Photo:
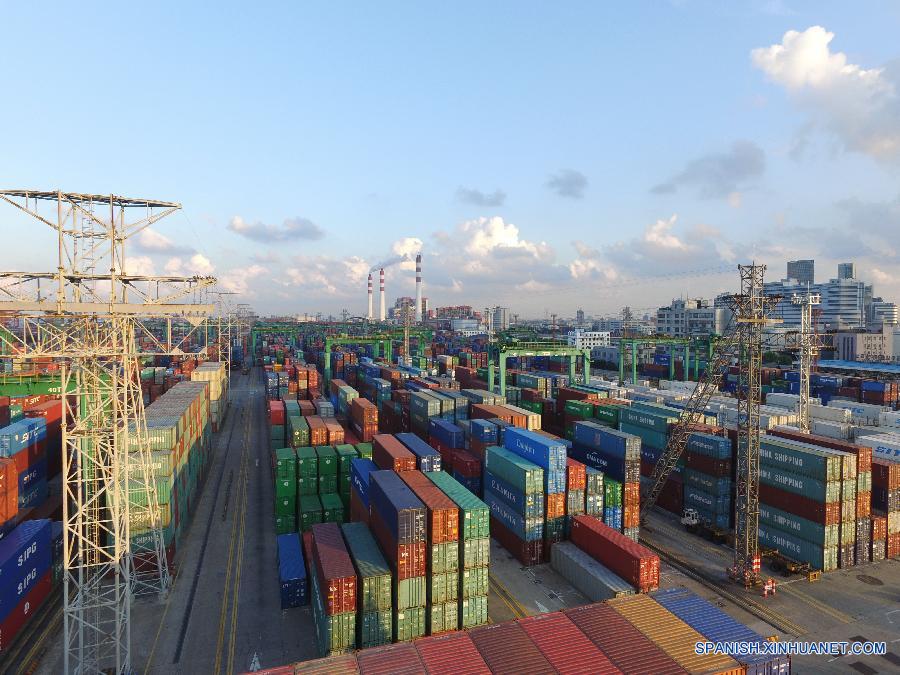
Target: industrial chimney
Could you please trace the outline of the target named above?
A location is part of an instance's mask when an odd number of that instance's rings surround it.
[[[382,267],[380,270],[380,310],[379,321],[386,321],[386,310],[385,287],[385,277],[384,270]]]
[[[369,321],[373,319],[373,281],[371,272],[368,276],[368,308],[366,317]]]
[[[422,323],[422,287],[421,264],[421,254],[416,255],[416,290],[415,319],[416,323]]]

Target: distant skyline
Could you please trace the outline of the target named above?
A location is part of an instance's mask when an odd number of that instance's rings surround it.
[[[738,262],[764,262],[770,281],[783,278],[786,260],[815,258],[817,278],[830,278],[845,260],[887,300],[900,300],[897,243],[900,217],[900,4],[888,2],[839,3],[774,0],[740,3],[676,0],[669,2],[316,3],[216,4],[216,12],[182,3],[5,5],[0,34],[7,95],[1,110],[0,187],[107,193],[180,201],[185,208],[141,235],[129,250],[129,269],[140,273],[210,274],[260,313],[365,314],[367,273],[385,265],[388,302],[413,292],[415,254],[422,252],[426,297],[435,305],[507,306],[521,316],[611,314],[628,304],[639,314],[683,296],[708,297],[736,288]],[[47,270],[55,263],[48,238],[9,206],[0,204],[4,270]]]

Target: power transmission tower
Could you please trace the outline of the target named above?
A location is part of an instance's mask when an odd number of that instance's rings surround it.
[[[729,299],[741,337],[740,373],[738,386],[734,564],[730,571],[731,577],[749,587],[759,582],[760,570],[760,558],[758,550],[759,490],[761,373],[763,346],[763,331],[766,326],[779,321],[768,318],[780,300],[780,296],[765,296],[764,291],[765,265],[740,265],[741,292]]]
[[[0,198],[54,230],[57,246],[57,269],[48,273],[0,272],[0,312],[17,315],[17,327],[0,335],[9,352],[25,359],[56,359],[60,364],[63,401],[62,412],[64,581],[64,671],[131,673],[130,618],[132,595],[168,590],[169,580],[139,376],[139,340],[171,354],[176,349],[170,328],[173,319],[199,327],[213,307],[180,300],[215,283],[213,277],[153,277],[128,274],[124,243],[150,225],[181,208],[175,203],[101,195],[1,190]],[[148,316],[167,319],[167,335],[161,339],[140,321]]]
[[[821,295],[807,290],[806,294],[793,294],[792,299],[792,304],[799,305],[801,310],[801,323],[798,344],[800,360],[800,386],[798,412],[798,422],[800,430],[805,433],[810,433],[810,380],[812,367],[820,347],[818,336],[813,329],[813,308],[821,304]]]

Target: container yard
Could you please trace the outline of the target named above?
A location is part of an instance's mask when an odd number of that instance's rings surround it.
[[[734,635],[743,640],[855,639],[892,641],[891,598],[880,593],[900,583],[896,535],[900,466],[866,441],[892,433],[858,433],[856,442],[799,431],[784,404],[761,437],[759,536],[762,576],[777,581],[772,597],[729,580],[734,514],[735,434],[729,434],[728,393],[720,391],[692,429],[676,472],[642,525],[638,512],[642,495],[679,421],[687,385],[674,391],[666,381],[634,387],[592,377],[590,385],[575,385],[553,375],[543,391],[517,385],[540,382],[541,363],[523,363],[508,376],[520,397],[547,395],[537,424],[471,379],[455,390],[452,358],[433,371],[378,361],[364,345],[343,361],[343,383],[323,396],[317,336],[285,338],[269,326],[246,351],[254,361],[246,374],[230,374],[214,362],[169,368],[162,387],[145,394],[162,539],[175,583],[166,603],[136,603],[133,626],[155,639],[135,644],[135,660],[154,671],[178,669],[286,672],[392,672],[401,661],[415,672],[440,672],[461,658],[476,672],[579,672],[577,664],[590,657],[600,672],[784,672],[815,662],[815,672],[841,672],[808,656],[695,655],[693,643]],[[12,555],[37,537],[35,568],[10,606],[27,601],[47,607],[25,639],[41,672],[52,672],[61,657],[53,637],[59,529],[51,520],[25,516],[7,538]],[[26,401],[20,421],[12,413],[3,438],[9,460],[10,489],[28,492],[31,482],[47,481],[49,435],[53,401]],[[132,541],[137,561],[149,562],[149,532],[133,522]],[[425,421],[414,425],[414,395],[427,390],[435,403],[422,409]],[[391,394],[358,385],[376,366]],[[373,411],[362,426],[353,415],[368,395]],[[5,501],[20,514],[35,508],[20,497]],[[10,634],[11,654],[22,663],[29,655]],[[771,403],[789,404],[792,400],[775,395]],[[447,347],[434,340],[424,350]],[[381,413],[394,408],[394,422]]]

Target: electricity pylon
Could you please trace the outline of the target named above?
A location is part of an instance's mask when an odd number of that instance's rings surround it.
[[[184,353],[171,335],[171,320],[186,321],[196,328],[211,314],[213,306],[182,301],[215,283],[214,277],[163,277],[129,274],[124,244],[151,224],[181,208],[177,203],[102,195],[0,189],[0,198],[50,228],[56,238],[57,262],[56,272],[0,272],[0,312],[17,317],[16,326],[0,336],[9,353],[24,359],[54,359],[60,363],[63,399],[62,409],[64,585],[64,668],[66,673],[132,672],[130,618],[132,595],[143,592],[164,593],[170,586],[139,376],[139,358],[148,354],[137,349],[138,336],[164,353]],[[168,333],[161,341],[141,320],[153,317],[167,319]]]
[[[821,294],[808,291],[804,294],[793,294],[792,299],[792,304],[799,305],[801,310],[801,322],[800,331],[797,337],[800,360],[800,387],[798,409],[798,425],[800,430],[805,433],[810,433],[810,383],[812,364],[818,353],[820,346],[819,340],[813,329],[812,320],[813,308],[821,304]]]

